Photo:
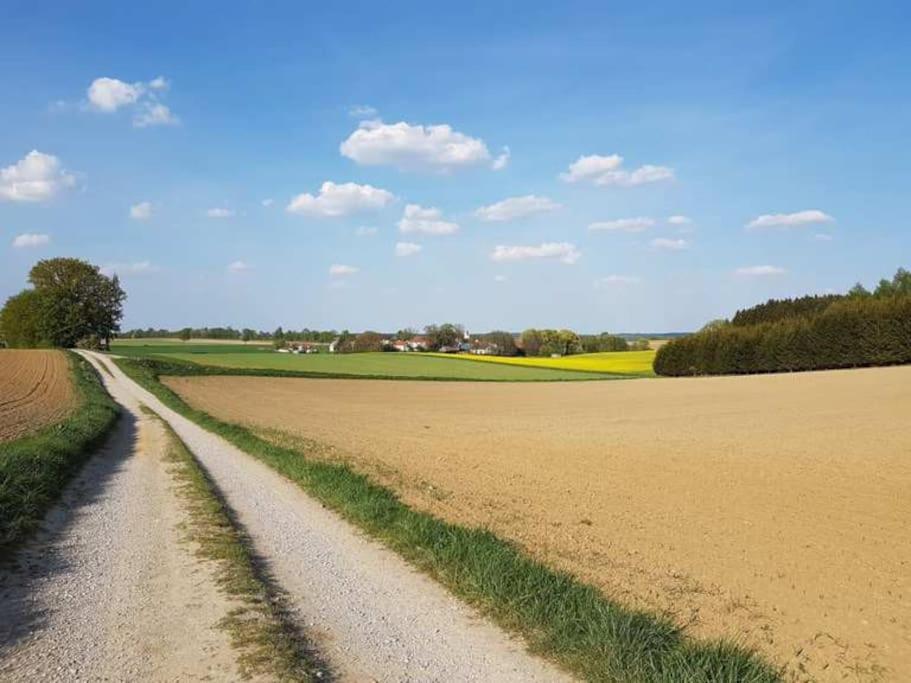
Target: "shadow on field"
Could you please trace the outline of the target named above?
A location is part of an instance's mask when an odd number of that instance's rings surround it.
[[[9,563],[0,567],[0,679],[5,667],[5,659],[24,641],[40,638],[49,625],[52,613],[60,605],[48,600],[48,589],[58,577],[66,575],[78,560],[75,556],[85,539],[73,538],[72,528],[104,494],[129,458],[134,457],[137,448],[138,434],[136,417],[125,410],[102,448],[88,460],[82,470],[66,488],[60,499],[47,514],[41,526],[24,545],[15,552]],[[97,587],[85,586],[86,591]]]

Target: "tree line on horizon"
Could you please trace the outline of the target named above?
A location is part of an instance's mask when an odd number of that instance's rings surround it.
[[[762,373],[888,365],[911,363],[911,272],[900,267],[892,279],[882,279],[871,292],[859,283],[843,295],[808,296],[792,299],[772,300],[737,312],[731,320],[712,321],[697,333],[671,341],[658,350],[654,364],[656,374],[671,376]]]

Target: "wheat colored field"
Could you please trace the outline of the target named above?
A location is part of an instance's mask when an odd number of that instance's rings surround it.
[[[345,459],[398,492],[410,504],[461,524],[486,526],[548,563],[570,571],[630,605],[671,613],[695,635],[733,638],[756,647],[799,679],[898,680],[911,671],[911,439],[911,367],[766,376],[639,380],[623,382],[525,385],[212,377],[174,378],[166,381],[191,403],[224,419],[289,432],[330,445],[322,457]]]
[[[66,416],[73,404],[73,390],[69,375],[69,365],[66,356],[61,351],[41,350],[5,350],[0,350],[0,442],[15,439],[61,420]]]

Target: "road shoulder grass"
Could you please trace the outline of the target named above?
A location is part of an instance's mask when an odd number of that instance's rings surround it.
[[[71,352],[67,352],[76,399],[72,412],[62,421],[20,439],[0,444],[0,560],[10,556],[14,547],[39,525],[45,514],[84,463],[104,441],[117,420],[119,410],[104,388],[97,373],[87,361]]]
[[[548,568],[526,556],[520,549],[484,530],[461,527],[408,508],[392,492],[342,464],[321,462],[307,457],[306,453],[269,443],[242,426],[223,422],[192,407],[158,381],[153,365],[120,358],[116,363],[126,374],[174,410],[258,458],[374,538],[381,541],[509,631],[523,636],[531,651],[545,656],[580,678],[595,681],[661,681],[676,682],[721,681],[757,683],[782,680],[781,670],[748,650],[730,642],[696,640],[688,637],[680,626],[663,617],[625,607],[566,574]]]
[[[186,539],[195,544],[199,558],[215,562],[217,587],[236,605],[219,625],[229,634],[232,646],[239,652],[238,663],[244,678],[261,676],[280,681],[317,681],[325,672],[306,645],[306,640],[298,631],[289,615],[283,598],[263,574],[253,555],[251,544],[213,483],[190,450],[169,425],[148,407],[142,406],[142,411],[162,424],[168,436],[167,461],[173,465],[172,473],[178,482],[178,494],[187,509],[189,519],[184,529]]]

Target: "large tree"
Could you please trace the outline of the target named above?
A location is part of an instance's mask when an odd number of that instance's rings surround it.
[[[71,258],[56,258],[39,261],[30,271],[29,281],[33,287],[8,300],[0,316],[2,323],[2,334],[11,345],[73,347],[89,339],[108,340],[119,330],[123,304],[126,297],[116,275],[109,277],[103,274],[98,267],[82,260]],[[22,312],[27,306],[28,314]]]

